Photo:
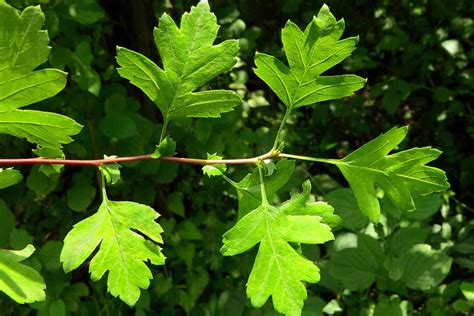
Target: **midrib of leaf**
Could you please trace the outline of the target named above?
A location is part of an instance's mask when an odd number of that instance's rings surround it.
[[[433,154],[425,154],[427,155],[412,158],[410,159],[405,160],[401,163],[397,164],[396,167],[403,165],[403,166],[413,161],[420,160],[420,161],[426,158],[428,158],[434,156]],[[383,160],[381,159],[376,162]],[[376,163],[371,164],[372,165]]]
[[[21,40],[15,55],[11,63],[12,66],[14,66],[19,55],[22,51],[19,49],[24,46],[24,42],[32,26],[33,22],[34,19],[29,19],[28,21],[30,22],[27,27],[27,29],[24,33]],[[14,42],[15,41],[12,41],[12,45]]]
[[[202,69],[207,67],[212,63],[219,57],[226,53],[226,52],[230,50],[231,46],[230,45],[227,49],[220,54],[215,56],[212,60],[204,65],[203,65],[189,74],[184,77],[180,77],[180,85],[181,83],[181,82],[186,80],[189,77],[194,74],[198,72]]]
[[[196,43],[194,39],[195,39],[198,33],[199,35],[201,31],[204,27],[204,23],[200,23],[200,26],[198,30],[195,31],[197,32],[193,32],[192,37],[192,39],[190,47],[188,47],[187,52],[188,53],[187,56],[189,56],[191,51],[194,51],[194,44]],[[200,17],[199,20],[203,20],[202,19],[201,17],[206,13],[202,11],[201,10],[199,17]]]
[[[298,83],[298,85],[291,96],[289,96],[287,87],[286,86],[279,76],[278,77],[284,86],[290,103],[288,107],[290,111],[293,109],[294,105],[309,96],[321,90],[327,89],[328,87],[323,87],[319,89],[313,91],[309,93],[295,101],[294,102],[294,98],[298,93],[300,88],[312,83],[317,80],[321,76],[319,75],[313,80],[308,81],[304,82],[305,77],[310,70],[326,61],[333,56],[342,50],[347,46],[343,46],[343,47],[327,56],[323,59],[316,63],[309,66],[306,65],[307,60],[310,60],[315,50],[324,47],[332,47],[329,45],[319,45],[316,43],[310,52],[309,56],[303,57],[300,47],[297,42],[295,38],[293,29],[290,29],[292,36],[293,41],[298,50],[299,55],[304,68],[304,72],[299,78],[292,72],[290,67],[290,73],[292,73]],[[330,87],[337,86],[349,85],[352,83],[342,83],[344,84],[331,85]],[[330,93],[325,95],[331,95]]]
[[[157,92],[161,91],[160,90],[158,83],[155,81],[154,77],[151,73],[147,67],[144,67],[139,65],[125,54],[123,55],[133,64],[138,68],[143,70],[148,76],[148,79],[141,78],[139,79],[150,81],[154,84],[156,89],[158,90]]]
[[[331,88],[335,87],[340,86],[352,85],[354,83],[341,83],[339,84],[335,84],[331,85],[323,86],[321,88],[313,90],[313,91],[304,95],[298,99],[294,102],[295,104],[314,94],[318,93],[320,91]],[[320,95],[337,96],[339,95],[337,94],[332,94],[328,93],[324,94],[325,93],[319,93]],[[299,85],[298,88],[300,87]],[[319,79],[319,76],[318,77]],[[316,82],[316,79],[315,80]]]
[[[81,245],[79,245],[78,250],[79,253],[82,253],[82,249],[83,250],[85,245],[87,245],[92,238],[92,235],[88,235],[85,239],[85,242],[81,243]],[[94,226],[97,228],[98,228],[102,225],[103,221],[103,217],[102,220],[97,222],[96,226],[95,224]],[[103,238],[102,237],[100,242],[102,242]]]
[[[427,184],[436,185],[442,189],[444,189],[446,188],[441,185],[440,185],[435,182],[428,181],[423,178],[418,178],[408,175],[402,174],[398,174],[396,175],[402,178],[405,178],[411,181],[417,182],[421,182]]]
[[[183,77],[182,73],[178,78],[178,82],[176,85],[173,97],[170,105],[167,110],[165,120],[168,120],[169,115],[170,117],[170,112],[175,111],[176,109],[175,105],[175,101],[177,97],[185,95],[189,93],[192,93],[192,91],[184,93],[179,94],[181,88],[183,83],[186,79],[200,70],[206,67],[219,57],[230,49],[230,46],[227,50],[216,56],[209,62],[195,70],[191,73]]]
[[[347,40],[348,42],[348,45],[345,45],[340,48],[340,49],[333,52],[321,60],[316,63],[309,66],[309,69],[311,69],[321,64],[344,49],[351,44],[348,40],[349,38],[344,40],[343,41]],[[317,48],[319,49],[327,47],[332,47],[332,45],[317,45],[313,50],[312,48],[310,57],[312,57],[313,53],[316,49]],[[336,44],[340,42],[342,41],[338,41],[337,40]]]
[[[290,30],[292,37],[294,43],[296,47],[297,47],[301,62],[303,65],[306,70],[306,61],[304,57],[303,59],[303,55],[302,53],[298,42],[295,38],[294,32],[293,28],[290,28]]]
[[[284,285],[285,293],[289,293],[287,284],[286,279],[279,261],[278,259],[278,255],[276,252],[273,242],[272,228],[270,222],[270,218],[269,218],[272,214],[268,211],[266,207],[265,208],[265,222],[267,230],[267,238],[271,246],[273,257],[275,258],[274,261],[276,262],[280,276],[279,283],[282,279]],[[265,278],[268,279],[268,273]]]
[[[7,124],[26,125],[30,125],[42,127],[60,128],[64,128],[61,126],[51,125],[47,123],[40,123],[30,122],[32,123],[26,122],[8,121],[0,121],[0,125],[3,124]],[[11,113],[9,112],[1,112],[0,115],[0,120],[1,118],[1,114],[4,113]]]
[[[287,110],[291,111],[293,110],[294,104],[298,102],[299,101],[293,102],[294,96],[296,96],[298,92],[302,85],[301,84],[303,80],[307,73],[308,69],[305,65],[304,69],[304,72],[300,79],[299,79],[293,74],[298,83],[298,85],[291,97],[290,102],[289,109]],[[291,70],[290,71],[291,73]]]
[[[224,101],[221,100],[213,100],[209,101],[195,102],[186,106],[180,107],[183,108],[193,107],[197,105],[207,104],[220,103]]]
[[[279,73],[274,71],[272,67],[267,63],[265,59],[262,59],[262,61],[276,76],[283,86],[284,86],[286,95],[289,103],[288,108],[292,107],[291,102],[292,104],[288,88],[286,85],[285,81],[281,78]],[[290,69],[290,73],[296,78]],[[289,70],[289,67],[288,68]]]
[[[417,172],[411,174],[406,174],[394,172],[386,173],[386,172],[379,169],[369,168],[371,167],[366,167],[358,165],[348,162],[338,161],[334,161],[333,164],[338,165],[346,165],[350,167],[348,168],[352,168],[366,170],[370,172],[381,174],[383,176],[387,177],[388,181],[387,182],[390,186],[395,187],[390,180],[390,175],[391,175],[417,182],[421,182],[427,184],[436,185],[444,190],[444,186],[437,184],[436,182],[428,181],[423,178],[415,178],[413,175],[417,173]]]
[[[0,101],[2,101],[10,97],[30,88],[32,88],[41,85],[51,82],[58,81],[62,79],[60,78],[55,78],[45,81],[43,81],[37,84],[25,86],[24,85],[19,89],[17,91],[13,91],[13,92],[5,96],[0,98]],[[28,76],[24,76],[20,78],[24,78]],[[18,78],[14,79],[17,80]]]
[[[115,225],[113,221],[111,211],[108,202],[109,201],[107,197],[104,197],[104,201],[106,208],[107,217],[108,219],[113,232],[113,238],[118,246],[120,258],[121,259],[122,267],[125,265],[125,257],[119,240],[117,236],[118,236],[117,231],[115,227]],[[127,277],[126,278],[128,284],[130,285],[128,276],[128,273],[125,273]],[[127,288],[129,289],[132,287],[128,286]],[[127,271],[127,268],[122,270]]]

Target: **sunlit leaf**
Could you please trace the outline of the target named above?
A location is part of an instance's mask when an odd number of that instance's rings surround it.
[[[449,188],[445,173],[441,169],[424,165],[439,157],[440,151],[431,147],[415,148],[388,155],[405,137],[407,133],[407,127],[394,128],[366,144],[342,159],[330,161],[340,169],[354,193],[361,211],[373,222],[378,223],[380,216],[380,205],[376,193],[375,184],[381,187],[394,205],[399,208],[408,211],[413,211],[415,207],[411,192],[416,192],[424,195],[429,193],[443,191]]]
[[[108,289],[112,295],[118,297],[129,305],[134,305],[140,296],[140,289],[148,288],[152,274],[145,262],[149,261],[155,265],[163,265],[165,260],[160,247],[155,243],[162,243],[162,228],[155,221],[160,215],[148,206],[132,202],[114,202],[105,198],[96,213],[74,225],[73,229],[66,236],[60,258],[65,271],[69,272],[79,267],[91,255],[100,244],[99,250],[93,255],[89,268],[92,280],[99,280],[108,270]]]
[[[344,19],[337,21],[325,4],[319,12],[308,25],[304,31],[300,30],[298,26],[289,20],[282,31],[282,40],[289,67],[276,58],[267,54],[259,53],[255,54],[255,72],[278,96],[290,111],[295,108],[328,100],[337,99],[351,95],[365,85],[366,80],[355,75],[346,75],[326,76],[322,75],[325,71],[333,67],[348,57],[356,47],[358,36],[340,40],[345,27]]]
[[[300,314],[307,295],[303,282],[316,283],[320,278],[318,267],[295,250],[290,243],[319,244],[334,239],[330,227],[325,224],[321,223],[322,217],[318,216],[319,209],[327,206],[323,203],[307,209],[308,197],[311,186],[308,180],[303,186],[303,193],[295,195],[289,200],[281,205],[276,207],[263,200],[259,206],[241,218],[235,226],[224,234],[221,252],[226,256],[232,256],[245,252],[259,244],[257,256],[247,284],[247,294],[254,307],[261,307],[271,295],[274,308],[279,312],[289,315]]]
[[[121,66],[118,70],[121,76],[125,78],[138,87],[155,103],[162,113],[165,121],[181,117],[220,117],[221,113],[230,111],[241,102],[240,97],[232,91],[220,90],[193,92],[215,77],[231,68],[236,62],[236,55],[239,49],[237,40],[228,40],[213,46],[219,28],[214,14],[210,12],[210,8],[208,2],[201,2],[182,16],[181,23],[179,28],[170,16],[164,13],[159,20],[159,25],[154,31],[154,38],[163,63],[163,68],[161,68],[148,58],[136,52],[121,47],[117,47],[117,62]]]

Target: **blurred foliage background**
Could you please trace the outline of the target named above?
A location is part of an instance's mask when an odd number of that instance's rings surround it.
[[[327,1],[335,16],[346,20],[346,36],[360,35],[359,49],[333,72],[351,72],[369,79],[367,86],[353,97],[306,108],[292,116],[287,129],[287,152],[320,157],[342,157],[393,126],[410,125],[409,139],[402,147],[433,146],[444,152],[436,164],[446,171],[452,187],[448,193],[416,199],[418,211],[406,214],[395,209],[381,196],[383,207],[383,223],[375,227],[359,215],[353,195],[337,171],[326,165],[299,163],[295,174],[278,196],[282,201],[307,178],[312,179],[314,198],[327,200],[345,221],[345,227],[337,232],[336,240],[324,247],[310,249],[311,256],[322,268],[322,281],[311,286],[303,315],[341,314],[348,315],[467,315],[473,309],[474,251],[474,192],[474,115],[472,102],[474,93],[474,7],[471,1],[414,0],[388,1]],[[236,192],[222,180],[205,178],[198,167],[155,161],[126,164],[122,170],[122,181],[110,190],[112,198],[132,200],[152,206],[163,215],[159,220],[164,229],[166,267],[151,267],[155,277],[148,291],[144,291],[137,306],[132,309],[106,293],[105,280],[90,282],[86,265],[72,274],[64,274],[59,263],[61,241],[74,224],[98,208],[96,169],[87,167],[63,169],[62,175],[49,173],[48,167],[22,167],[27,181],[0,192],[0,246],[19,249],[32,242],[39,250],[28,262],[43,273],[48,287],[46,302],[20,306],[0,293],[0,315],[119,315],[273,315],[270,303],[261,310],[252,309],[245,295],[245,285],[254,253],[226,259],[220,255],[221,234],[236,221]],[[52,52],[47,66],[69,71],[68,87],[56,97],[35,106],[40,109],[66,114],[85,126],[75,142],[65,147],[66,157],[82,159],[99,158],[105,155],[138,155],[152,152],[161,132],[161,117],[154,105],[136,88],[119,77],[116,71],[115,45],[127,47],[158,61],[159,56],[153,41],[152,30],[161,14],[166,11],[177,21],[196,1],[116,0],[6,0],[20,10],[29,5],[40,5],[46,15],[46,27],[51,38]],[[272,54],[284,60],[279,33],[288,18],[302,27],[317,13],[323,2],[296,0],[255,1],[245,0],[217,0],[209,2],[221,25],[219,40],[239,38],[241,47],[240,60],[233,70],[209,83],[209,88],[228,88],[237,91],[244,100],[243,106],[219,119],[187,119],[173,122],[169,132],[177,142],[179,156],[197,157],[216,152],[227,157],[245,157],[264,153],[270,148],[283,111],[274,94],[252,73],[254,51]],[[1,157],[32,157],[31,147],[21,140],[0,134]],[[418,266],[411,261],[409,247],[420,247],[427,251]],[[230,176],[238,181],[251,170],[249,166],[231,167]],[[351,270],[343,265],[352,261]],[[366,271],[372,265],[375,272]]]

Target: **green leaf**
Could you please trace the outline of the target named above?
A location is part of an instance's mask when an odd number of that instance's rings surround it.
[[[473,302],[474,302],[474,283],[472,282],[462,282],[460,285],[460,289],[463,294],[468,301]]]
[[[67,18],[78,22],[82,24],[90,24],[94,23],[103,18],[105,14],[103,9],[97,2],[96,0],[66,0],[61,2],[58,6],[59,12]]]
[[[0,112],[4,112],[14,110],[46,99],[52,97],[65,88],[67,73],[64,72],[57,69],[46,69],[33,72],[26,74],[13,73],[12,70],[7,69],[5,74],[0,70],[0,94]]]
[[[3,199],[0,199],[0,219],[1,217],[0,226],[0,246],[4,246],[4,245],[8,244],[10,237],[11,232],[14,230],[15,226],[16,223],[14,214],[11,211],[6,204]]]
[[[294,196],[283,204],[277,207],[269,205],[264,199],[259,206],[240,219],[236,225],[224,234],[221,252],[226,256],[231,256],[242,253],[259,244],[257,256],[247,284],[247,294],[253,306],[260,307],[272,296],[273,305],[278,312],[286,314],[300,314],[307,295],[303,282],[316,283],[320,280],[319,269],[315,264],[298,253],[289,243],[319,244],[334,239],[333,235],[329,227],[321,222],[322,218],[305,209],[307,203],[311,186],[309,180],[303,184],[303,193]],[[316,211],[315,207],[310,211]]]
[[[332,315],[339,312],[342,312],[343,310],[341,307],[339,302],[335,299],[334,299],[325,305],[322,311],[327,314]]]
[[[108,184],[113,185],[118,183],[118,182],[121,178],[120,170],[121,166],[119,163],[106,163],[108,164],[103,164],[99,166],[100,171],[102,172],[104,176],[107,183]],[[110,156],[104,155],[104,159],[113,158],[117,158],[117,156]]]
[[[22,181],[23,178],[20,172],[14,169],[9,168],[7,169],[0,168],[0,189],[2,189],[18,183]]]
[[[41,29],[46,19],[39,6],[28,7],[20,14],[13,8],[5,3],[0,3],[0,42],[0,133],[8,134],[21,138],[25,138],[32,143],[51,148],[61,148],[62,144],[66,144],[72,141],[70,136],[78,134],[82,127],[73,120],[59,114],[36,111],[22,110],[17,109],[43,100],[53,96],[63,89],[66,83],[66,73],[56,69],[45,69],[37,71],[32,71],[46,61],[50,51],[49,42],[47,31]]]
[[[135,304],[140,295],[140,289],[148,288],[152,274],[145,263],[148,259],[153,265],[163,265],[165,260],[160,247],[155,243],[162,243],[161,234],[163,230],[160,225],[155,222],[159,214],[147,206],[131,202],[119,202],[109,201],[106,197],[95,214],[74,225],[73,229],[66,236],[60,258],[65,272],[69,272],[79,267],[96,249],[100,245],[99,249],[92,258],[89,269],[92,280],[99,280],[108,270],[108,289],[112,295],[118,297],[130,306]],[[142,235],[147,236],[146,240]]]
[[[424,165],[434,160],[442,153],[438,150],[430,147],[415,148],[388,155],[405,137],[407,133],[407,127],[394,128],[366,144],[342,159],[328,161],[334,164],[340,169],[354,193],[361,212],[367,216],[371,222],[377,223],[380,218],[380,205],[376,193],[375,184],[381,187],[394,205],[399,208],[408,211],[416,210],[412,195],[412,191],[425,195],[430,193],[443,191],[450,188],[444,172],[437,168]]]
[[[344,227],[345,227],[351,230],[356,231],[367,226],[368,222],[367,218],[361,214],[354,195],[351,189],[347,188],[340,188],[330,192],[324,196],[324,200],[328,202],[335,210],[335,214],[342,218]]]
[[[127,113],[117,112],[110,112],[105,115],[99,122],[99,128],[104,135],[110,139],[125,139],[130,138],[138,134],[136,124],[131,117]]]
[[[400,263],[400,260],[396,257],[391,255],[387,255],[385,260],[384,263],[384,267],[388,272],[388,274],[389,278],[395,281],[399,280],[402,277],[403,273],[403,268]]]
[[[419,244],[412,247],[400,257],[400,262],[403,267],[404,272],[402,279],[409,288],[420,290],[427,290],[441,283],[448,274],[451,267],[452,259],[440,250],[433,250],[430,245],[424,244]]]
[[[156,159],[161,157],[164,156],[173,156],[177,153],[175,152],[176,148],[176,143],[171,137],[167,136],[160,144],[156,146],[155,152],[151,155],[151,157]]]
[[[342,282],[347,289],[352,290],[365,290],[375,281],[378,269],[380,265],[380,260],[383,255],[378,241],[365,235],[359,235],[357,238],[357,248],[346,248],[338,251],[332,255],[329,264],[329,271],[332,276]],[[339,238],[335,242],[337,243]]]
[[[414,227],[403,227],[398,230],[391,236],[389,246],[390,244],[390,251],[394,253],[395,255],[399,256],[407,251],[414,245],[424,243],[430,231],[426,228]]]
[[[239,207],[239,218],[241,218],[250,211],[258,207],[261,203],[261,190],[258,169],[254,167],[254,170],[240,181],[236,186],[238,195]],[[271,176],[265,177],[265,187],[267,199],[272,202],[278,190],[279,190],[287,183],[294,172],[295,168],[295,161],[283,159],[276,164],[276,169]]]
[[[34,192],[39,200],[43,199],[52,192],[54,191],[59,183],[59,174],[53,174],[49,176],[46,175],[42,172],[40,172],[40,166],[36,165],[31,170],[26,180],[27,187]]]
[[[79,182],[70,188],[67,192],[66,198],[68,207],[72,209],[73,211],[77,212],[81,212],[86,210],[90,206],[94,199],[96,195],[96,188],[89,183]]]
[[[3,77],[3,74],[13,72],[23,74],[27,74],[46,61],[50,51],[49,42],[49,38],[46,30],[41,30],[45,20],[44,14],[42,12],[40,6],[28,7],[19,15],[17,10],[5,3],[0,3],[0,15],[2,18],[0,22],[0,51],[0,78],[5,79],[10,77]]]
[[[62,148],[61,144],[66,144],[73,141],[70,136],[79,133],[82,127],[73,120],[67,117],[58,114],[39,111],[27,110],[15,110],[13,111],[0,113],[0,133],[9,134],[20,138],[24,138],[28,141],[45,147],[54,148]]]
[[[210,177],[215,176],[220,176],[224,174],[226,172],[227,168],[226,164],[215,164],[211,165],[206,165],[202,167],[202,170],[204,174]],[[222,160],[222,157],[216,154],[217,153],[211,154],[207,153],[207,160]]]
[[[118,69],[119,74],[141,89],[156,105],[163,114],[165,123],[174,118],[185,117],[220,117],[221,113],[228,112],[241,103],[240,97],[232,91],[221,90],[192,92],[220,74],[230,69],[236,62],[236,55],[239,49],[237,40],[228,40],[213,46],[219,28],[215,15],[210,12],[210,8],[208,2],[200,2],[196,7],[192,7],[191,12],[183,14],[179,29],[169,15],[163,14],[159,20],[159,27],[154,29],[154,38],[163,63],[163,69],[146,57],[136,52],[121,47],[117,47],[117,62],[122,67]]]
[[[375,307],[373,316],[401,316],[406,315],[403,311],[401,305],[400,307],[400,303],[395,300],[383,299],[378,302],[378,303]]]
[[[62,150],[59,149],[47,148],[39,146],[37,148],[32,150],[36,155],[42,158],[57,159],[65,159],[65,156]],[[54,174],[61,173],[62,169],[63,169],[64,165],[52,164],[50,165],[40,165],[39,170],[45,174],[45,175],[50,176]]]
[[[366,80],[355,75],[322,76],[321,74],[347,58],[354,50],[358,41],[358,36],[340,40],[345,27],[344,19],[337,21],[325,4],[303,32],[299,27],[289,20],[281,32],[282,40],[289,67],[274,57],[260,53],[255,54],[255,72],[278,96],[290,111],[295,108],[328,100],[337,99],[351,95],[365,85]]]
[[[35,249],[31,244],[20,250],[10,250],[0,249],[0,291],[2,291],[18,303],[22,304],[45,300],[45,290],[46,286],[44,281],[40,274],[34,269],[26,265],[19,263],[31,256]]]

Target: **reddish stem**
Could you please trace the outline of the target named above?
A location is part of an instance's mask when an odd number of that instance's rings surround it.
[[[0,165],[18,165],[49,164],[57,164],[77,166],[87,166],[85,165],[98,166],[104,164],[128,162],[135,161],[152,160],[156,159],[151,157],[151,153],[146,155],[122,157],[90,160],[57,159],[37,158],[15,159],[0,159]],[[162,156],[156,160],[171,161],[182,163],[205,165],[210,164],[256,164],[259,159],[262,160],[278,156],[279,153],[275,152],[270,152],[257,157],[238,159],[233,159],[213,160],[189,158],[184,157]]]

